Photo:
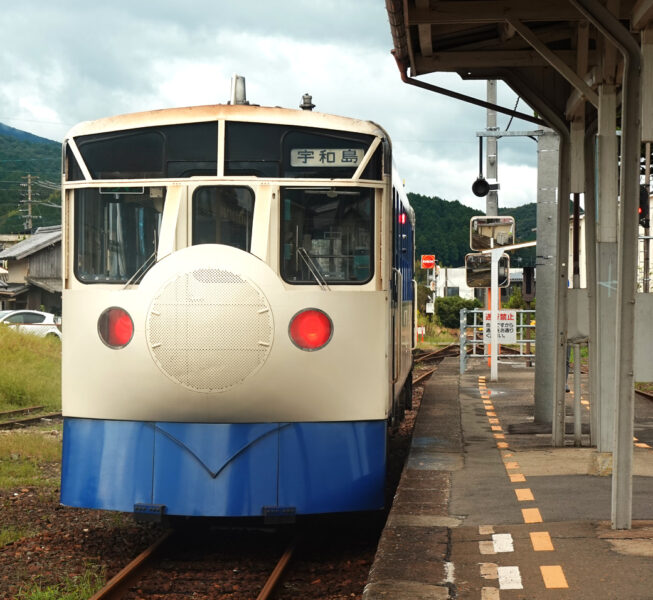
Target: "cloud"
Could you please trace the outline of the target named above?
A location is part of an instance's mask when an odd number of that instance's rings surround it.
[[[0,51],[0,121],[57,141],[77,122],[116,114],[176,106],[223,103],[229,99],[230,77],[234,72],[246,76],[248,99],[257,104],[297,108],[304,93],[311,93],[319,111],[375,121],[387,131],[394,143],[394,157],[411,190],[480,206],[471,192],[471,184],[478,174],[478,140],[475,133],[486,128],[486,110],[402,83],[391,52],[392,42],[384,3],[377,0],[296,0],[221,2],[198,0],[184,7],[170,0],[149,1],[117,0],[108,3],[68,0],[65,4],[41,0],[24,0],[4,7],[3,47]],[[532,201],[535,191],[531,174],[536,162],[536,144],[525,138],[505,138],[499,142],[500,202]],[[486,82],[462,80],[453,72],[426,76],[424,80],[479,98],[485,98]],[[512,109],[516,96],[503,84],[498,84],[499,103]],[[532,130],[532,124],[513,120],[511,130]],[[498,115],[498,124],[504,129],[510,117]],[[523,102],[518,109],[528,112]]]

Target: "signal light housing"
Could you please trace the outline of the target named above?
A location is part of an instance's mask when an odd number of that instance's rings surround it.
[[[98,332],[100,337],[104,344],[113,349],[119,349],[125,347],[132,339],[134,332],[134,326],[132,318],[124,309],[117,307],[110,307],[102,312],[98,320]]]
[[[639,225],[647,229],[649,228],[650,224],[649,193],[645,185],[640,185],[639,205],[638,212]]]
[[[319,309],[310,308],[298,312],[291,320],[289,326],[289,336],[294,345],[302,350],[309,351],[313,351],[318,350],[326,346],[331,339],[333,334],[333,324],[329,316]]]

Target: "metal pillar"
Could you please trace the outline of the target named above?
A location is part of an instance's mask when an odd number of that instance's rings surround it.
[[[587,132],[585,140],[585,242],[586,282],[588,294],[589,314],[589,336],[588,343],[589,365],[589,376],[590,426],[590,440],[591,445],[596,445],[598,421],[597,393],[599,373],[598,364],[598,351],[597,337],[599,328],[596,320],[597,310],[597,291],[596,282],[597,278],[596,263],[596,210],[595,165],[596,132],[592,130]]]
[[[552,421],[552,444],[557,447],[564,446],[565,424],[566,353],[567,333],[567,292],[569,281],[568,257],[569,253],[569,208],[570,186],[570,140],[568,136],[561,136],[559,144],[559,186],[557,218],[558,233],[557,238],[557,252],[555,290],[555,324],[556,331],[555,356],[553,373],[554,377],[554,399]]]
[[[555,358],[556,330],[554,319],[555,315],[555,292],[558,230],[556,224],[557,191],[558,183],[558,153],[559,137],[553,130],[546,130],[538,139],[537,223],[537,241],[536,264],[537,290],[536,318],[537,328],[537,359],[535,363],[535,423],[551,423],[553,411],[554,387],[553,367]]]
[[[496,181],[498,176],[498,146],[496,137],[488,137],[486,146],[487,150],[486,171],[488,181]],[[498,216],[498,194],[496,190],[491,190],[486,197],[486,215],[491,216]],[[487,80],[487,102],[496,106],[497,96],[497,80]],[[488,108],[487,113],[487,127],[488,131],[497,131],[497,115],[496,110]]]
[[[597,448],[599,452],[611,452],[613,448],[613,434],[615,399],[616,361],[616,350],[615,346],[616,330],[618,252],[617,241],[617,222],[618,168],[616,122],[616,86],[604,84],[600,86],[599,93],[600,102],[598,116],[597,154],[598,154],[597,226],[597,350],[598,372],[597,407]]]
[[[630,529],[632,522],[632,477],[634,410],[634,342],[636,277],[640,165],[641,51],[629,32],[609,10],[596,0],[569,0],[622,54],[624,63],[622,93],[622,142],[620,182],[619,229],[619,268],[617,280],[617,323],[615,345],[618,359],[616,387],[617,399],[615,414],[615,434],[612,488],[612,527],[616,529]]]

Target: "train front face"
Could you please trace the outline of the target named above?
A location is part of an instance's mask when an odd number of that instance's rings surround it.
[[[381,248],[388,248],[386,182],[291,183],[195,178],[186,181],[67,185],[65,191],[67,267],[64,295],[63,397],[64,429],[61,499],[65,505],[157,514],[211,516],[287,515],[374,509],[383,506],[386,422],[392,395],[390,297],[383,285],[386,261]]]

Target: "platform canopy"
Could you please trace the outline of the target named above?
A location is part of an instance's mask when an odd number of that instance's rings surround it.
[[[536,391],[547,387],[540,406],[553,406],[553,444],[564,446],[565,418],[565,347],[569,342],[568,333],[568,202],[559,200],[574,197],[575,207],[580,205],[580,194],[585,194],[586,224],[586,259],[588,278],[591,398],[600,451],[610,451],[614,439],[613,502],[613,528],[630,528],[632,501],[632,464],[635,313],[639,227],[638,221],[641,169],[641,141],[653,142],[653,0],[385,0],[394,44],[393,50],[403,82],[551,127],[559,134],[556,264],[552,287],[543,294],[555,325],[545,340],[554,353],[550,361],[542,360],[542,334],[538,331],[538,359],[536,363]],[[464,79],[504,80],[535,112],[519,113],[450,91],[417,77],[434,72],[456,72]],[[645,249],[644,262],[645,281],[649,282],[650,262]],[[648,318],[636,324],[650,335]],[[544,304],[538,299],[538,323],[547,321],[539,316]],[[645,183],[649,184],[648,149]],[[538,381],[553,381],[553,386],[538,385]],[[538,397],[536,393],[536,421],[538,416]],[[650,239],[648,227],[644,238]]]
[[[590,23],[583,11],[584,1],[563,0],[386,0],[394,47],[393,52],[401,68],[412,77],[437,72],[456,72],[464,79],[497,79],[505,81],[510,87],[554,127],[582,112],[584,106],[598,107],[597,86],[602,82],[620,82],[622,57]],[[653,0],[609,0],[606,7],[639,39],[638,32],[645,30],[653,18]]]

